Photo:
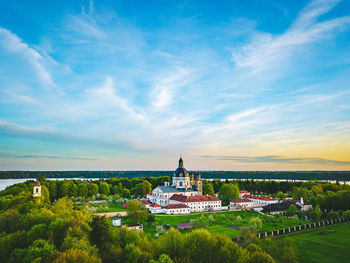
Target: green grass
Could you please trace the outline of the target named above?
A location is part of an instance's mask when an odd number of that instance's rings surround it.
[[[249,221],[254,217],[258,217],[262,220],[263,224],[261,231],[269,231],[294,226],[306,223],[305,221],[296,220],[283,217],[279,217],[263,215],[253,211],[237,211],[233,212],[205,213],[195,213],[187,215],[155,215],[155,222],[148,224],[147,222],[144,226],[144,231],[152,238],[156,233],[155,226],[162,226],[167,223],[173,227],[177,227],[178,224],[189,222],[191,220],[195,220],[205,226],[203,228],[208,230],[211,234],[225,234],[232,238],[237,236],[241,233],[239,230],[227,228],[230,226],[245,226],[249,225]],[[209,217],[213,218],[214,222],[209,223]],[[184,233],[189,231],[183,231]],[[240,221],[238,218],[239,215]]]
[[[320,263],[347,262],[349,262],[350,258],[350,222],[337,225],[328,226],[294,233],[278,237],[280,238],[287,237],[291,237],[294,241],[297,248],[297,252],[300,262],[311,263],[315,262]],[[334,230],[334,232],[327,232],[328,228]]]

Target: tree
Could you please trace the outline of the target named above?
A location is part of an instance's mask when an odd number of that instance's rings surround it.
[[[96,245],[100,249],[104,247],[105,243],[110,240],[111,236],[110,227],[110,225],[105,217],[101,217],[98,216],[94,217],[91,223],[91,227],[92,229],[90,233],[90,239],[92,243]]]
[[[292,216],[295,215],[296,211],[297,211],[297,207],[293,204],[292,204],[286,209],[286,213],[288,216]]]
[[[248,262],[251,263],[275,263],[275,260],[268,254],[264,252],[256,251],[252,253]]]
[[[26,262],[41,262],[47,257],[54,251],[55,251],[55,246],[51,244],[49,244],[47,240],[39,239],[35,241],[34,241],[32,245],[28,248],[28,252],[26,257],[25,257],[23,261]]]
[[[152,186],[148,181],[144,181],[144,182],[137,184],[132,190],[133,193],[138,196],[146,196],[147,193],[151,192],[152,188]]]
[[[257,231],[261,229],[262,227],[262,222],[260,218],[258,217],[253,217],[249,222],[250,225],[254,231]]]
[[[318,205],[316,205],[315,209],[312,211],[311,216],[313,220],[318,220],[320,219],[322,215],[322,211],[320,210],[320,206]]]
[[[130,198],[130,191],[128,189],[124,188],[123,187],[122,193],[122,197],[125,198]]]
[[[104,195],[108,195],[110,192],[110,188],[109,184],[105,182],[101,182],[99,186],[99,193]]]
[[[150,260],[149,263],[173,263],[172,259],[167,255],[166,254],[162,254],[160,255],[158,260]]]
[[[131,221],[133,224],[142,223],[144,220],[147,214],[147,210],[145,206],[142,202],[135,200],[133,201],[131,201],[128,205],[128,212],[127,210],[128,217]]]
[[[235,199],[239,197],[239,190],[237,186],[231,183],[227,183],[221,186],[219,193],[219,197],[222,201],[224,206],[225,205],[228,205],[232,199]]]
[[[205,181],[203,181],[202,189],[203,191],[203,195],[209,195],[214,196],[215,194],[213,185],[209,182],[208,183],[205,179]]]
[[[282,200],[284,200],[285,196],[286,195],[282,192],[280,190],[277,194],[277,198],[281,201]]]
[[[89,192],[88,189],[89,191],[88,183],[84,182],[82,182],[78,184],[77,191],[77,195],[80,197],[87,197]]]
[[[89,183],[88,186],[88,196],[93,196],[97,194],[98,194],[99,189],[97,185],[94,183]]]
[[[52,262],[55,263],[82,263],[80,262],[89,263],[101,263],[101,259],[98,258],[94,256],[90,256],[86,251],[84,251],[77,249],[70,249],[62,253],[59,253],[58,257]]]

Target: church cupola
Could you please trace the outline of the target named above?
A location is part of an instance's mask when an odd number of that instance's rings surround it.
[[[179,168],[183,168],[183,161],[182,157],[180,157],[179,162]]]

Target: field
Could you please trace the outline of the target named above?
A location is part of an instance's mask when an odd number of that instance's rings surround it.
[[[123,209],[121,204],[110,203],[104,202],[106,203],[92,204],[87,204],[89,203],[82,205],[75,205],[78,207],[85,207],[89,212],[94,213],[114,212],[126,211],[128,210],[124,208]]]
[[[297,220],[299,219],[263,215],[254,211],[239,211],[234,212],[201,213],[195,213],[187,215],[159,215],[155,216],[155,222],[144,224],[144,230],[150,237],[154,237],[157,232],[156,229],[157,226],[163,226],[164,224],[168,224],[175,228],[179,224],[189,222],[191,221],[199,226],[196,228],[202,228],[206,229],[213,234],[225,234],[232,238],[238,236],[240,233],[240,229],[249,225],[250,220],[254,217],[259,217],[262,222],[262,227],[259,231],[269,231],[306,223],[305,221]]]
[[[329,226],[316,229],[313,229],[286,235],[286,236],[291,237],[296,245],[298,253],[299,261],[304,263],[322,263],[345,262],[349,262],[350,256],[350,222],[341,224]]]

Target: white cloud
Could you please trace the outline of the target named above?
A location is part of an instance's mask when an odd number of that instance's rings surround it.
[[[350,16],[348,16],[332,19],[321,22],[317,22],[316,19],[326,13],[336,5],[340,1],[333,1],[317,0],[312,2],[301,11],[293,24],[282,35],[276,35],[265,33],[256,33],[251,42],[241,48],[234,51],[232,55],[233,60],[237,68],[248,68],[251,74],[259,73],[270,69],[279,67],[291,57],[296,49],[313,42],[319,41],[325,37],[328,37],[327,33],[331,33],[334,30],[350,23]]]
[[[44,59],[42,55],[36,50],[32,48],[27,44],[21,40],[18,36],[8,30],[4,28],[0,27],[0,43],[3,48],[7,51],[11,53],[17,53],[22,55],[33,65],[36,70],[38,78],[46,85],[51,86],[55,86],[51,76],[49,72],[44,65]]]
[[[117,95],[116,91],[114,87],[114,80],[111,76],[107,76],[105,80],[105,83],[100,87],[88,90],[87,93],[89,94],[89,98],[91,103],[98,102],[96,103],[101,103],[101,105],[111,104],[114,107],[120,108],[121,109],[125,112],[131,117],[137,120],[141,120],[145,119],[144,113],[138,112],[132,107],[131,107],[129,102],[127,99]]]
[[[187,68],[180,67],[173,70],[169,73],[155,77],[152,81],[153,83],[153,88],[151,94],[151,98],[153,107],[157,110],[159,110],[173,103],[173,95],[181,88],[188,84],[190,80],[189,76],[191,72]]]

